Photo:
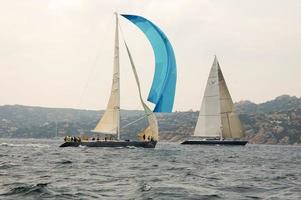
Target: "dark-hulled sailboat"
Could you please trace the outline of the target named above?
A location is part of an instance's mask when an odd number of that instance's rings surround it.
[[[187,144],[192,145],[196,144],[201,145],[246,145],[248,141],[241,140],[245,135],[243,130],[238,116],[235,112],[233,102],[228,89],[223,75],[218,61],[216,55],[210,72],[200,110],[198,119],[193,136],[191,140],[187,140],[181,143],[187,145]]]
[[[140,85],[138,75],[129,48],[125,41],[124,42],[129,58],[138,88],[139,96],[142,105],[149,125],[137,135],[139,140],[138,141],[122,140],[120,138],[120,86],[119,45],[118,16],[116,13],[115,45],[114,51],[113,74],[111,93],[109,101],[106,110],[104,114],[92,132],[105,134],[116,135],[118,140],[88,141],[83,140],[74,142],[75,141],[69,141],[64,143],[59,147],[76,147],[80,146],[97,147],[126,147],[130,146],[146,148],[155,148],[159,137],[157,120],[156,117],[152,111],[143,100],[141,93]],[[152,103],[156,103],[155,111],[160,112],[164,111],[170,112],[172,108],[174,99],[176,75],[176,70],[175,59],[171,45],[163,32],[151,22],[142,17],[133,15],[122,15],[140,28],[146,35],[151,43],[156,55],[160,55],[158,61],[156,56],[156,67],[154,80],[150,94]],[[163,58],[156,50],[157,49],[166,51]],[[156,94],[155,99],[152,94]],[[169,96],[165,96],[167,92]],[[158,67],[157,63],[161,64]]]

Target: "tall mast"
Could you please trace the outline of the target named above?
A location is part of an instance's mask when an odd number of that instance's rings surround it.
[[[118,97],[119,107],[116,109],[118,109],[117,124],[117,139],[120,140],[120,71],[119,54],[119,39],[118,22],[119,24],[118,18],[118,14],[119,13],[115,12],[116,21],[115,34],[115,40],[114,57],[114,73],[118,74],[118,83],[119,93]]]

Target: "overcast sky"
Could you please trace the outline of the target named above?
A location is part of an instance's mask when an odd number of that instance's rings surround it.
[[[231,94],[234,101],[249,100],[256,102],[264,102],[282,94],[301,96],[301,68],[300,64],[301,52],[301,0],[148,0],[131,1],[125,0],[114,1],[84,0],[0,0],[0,104],[16,104],[40,106],[92,109],[105,109],[110,93],[112,74],[114,30],[114,12],[142,15],[156,24],[165,32],[173,46],[177,61],[178,79],[174,110],[199,109],[210,68],[216,53]],[[144,98],[148,95],[154,72],[154,57],[150,44],[141,31],[128,21],[120,16],[120,22],[124,36],[131,50],[140,77]],[[124,47],[121,42],[121,105],[123,109],[141,109],[135,82]]]

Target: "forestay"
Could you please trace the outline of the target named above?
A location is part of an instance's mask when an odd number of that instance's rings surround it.
[[[143,100],[141,93],[141,91],[139,79],[131,54],[127,45],[126,42],[124,42],[126,47],[127,52],[129,57],[133,72],[135,76],[136,81],[139,93],[139,97],[142,105],[144,109],[145,114],[148,120],[149,126],[147,127],[137,135],[140,140],[146,139],[151,138],[156,141],[158,141],[159,137],[158,130],[158,126],[156,117],[149,107],[147,106]]]

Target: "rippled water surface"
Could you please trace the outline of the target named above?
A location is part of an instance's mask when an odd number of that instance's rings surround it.
[[[174,143],[159,143],[156,149],[124,148],[58,148],[60,141],[52,140],[33,140],[0,139],[0,199],[301,199],[301,146],[283,146],[249,145],[242,147],[204,146],[185,146]]]

